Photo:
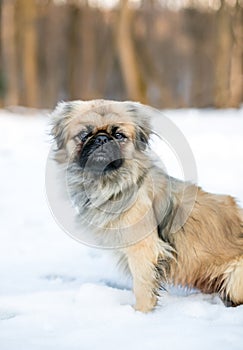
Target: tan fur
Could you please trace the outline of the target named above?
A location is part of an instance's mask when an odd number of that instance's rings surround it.
[[[86,173],[86,185],[95,203],[99,203],[99,198],[109,198],[109,202],[103,201],[101,205],[102,209],[109,209],[117,198],[123,204],[129,194],[137,187],[134,200],[128,210],[120,210],[119,214],[110,215],[96,207],[88,208],[79,219],[86,224],[92,221],[92,230],[98,228],[98,236],[108,240],[118,239],[120,234],[125,246],[118,252],[132,274],[136,299],[135,309],[145,312],[150,311],[156,304],[160,283],[170,283],[197,288],[206,293],[218,292],[224,300],[229,300],[236,305],[243,303],[243,209],[239,208],[232,196],[209,194],[193,184],[186,184],[168,176],[152,162],[147,151],[136,146],[139,131],[143,136],[142,141],[146,143],[149,136],[149,117],[154,113],[138,103],[97,100],[93,101],[75,101],[59,105],[53,114],[53,134],[56,139],[58,147],[56,157],[59,162],[66,162],[72,165],[78,152],[82,151],[82,145],[76,137],[80,131],[88,125],[92,125],[94,134],[104,129],[109,134],[112,125],[118,125],[120,130],[125,131],[128,138],[121,146],[121,151],[126,157],[122,170],[96,181],[89,178],[90,174]],[[74,163],[70,183],[72,195],[75,199],[80,190],[80,184],[74,176],[79,176],[79,169]],[[192,198],[196,200],[188,218],[188,204]],[[132,235],[134,244],[128,245]],[[78,205],[83,210],[82,200]],[[108,230],[115,229],[114,235]]]
[[[233,301],[235,305],[240,304],[242,303],[243,297],[243,277],[242,279],[243,273],[243,257],[241,256],[230,262],[224,272],[225,276],[225,280],[226,294],[229,298],[229,299]]]
[[[156,278],[155,274],[154,267],[157,262],[159,254],[159,250],[157,244],[157,236],[155,231],[142,241],[123,250],[127,256],[128,264],[133,277],[133,287],[136,299],[135,309],[140,311],[147,312],[149,311],[156,305],[157,299],[156,295],[153,293],[156,287]]]

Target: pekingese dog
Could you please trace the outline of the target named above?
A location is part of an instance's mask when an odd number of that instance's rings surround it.
[[[117,253],[132,275],[134,292],[136,298],[135,309],[145,312],[152,310],[156,305],[160,288],[169,283],[196,288],[206,293],[218,293],[225,302],[237,305],[243,303],[243,213],[231,196],[210,194],[193,184],[180,181],[167,175],[163,168],[157,165],[150,151],[149,142],[151,134],[150,117],[153,112],[149,107],[129,101],[123,102],[100,100],[60,102],[52,114],[52,131],[56,144],[56,161],[66,165],[67,185],[73,205],[77,208],[78,222],[106,246],[118,248]],[[193,205],[188,212],[188,203],[193,200]]]

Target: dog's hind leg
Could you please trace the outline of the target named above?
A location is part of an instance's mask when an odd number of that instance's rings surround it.
[[[235,259],[228,265],[228,266],[225,272],[225,277],[223,294],[225,295],[227,302],[230,302],[232,306],[236,306],[242,304],[243,304],[243,256],[240,257]]]

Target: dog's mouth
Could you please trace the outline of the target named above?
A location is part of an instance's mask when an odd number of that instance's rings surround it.
[[[109,172],[119,169],[122,165],[124,160],[123,159],[119,148],[116,144],[112,142],[107,143],[102,145],[98,147],[93,147],[89,145],[85,146],[79,156],[79,165],[83,170],[99,174],[103,174]]]
[[[108,155],[100,154],[96,154],[98,155],[90,156],[85,165],[84,169],[93,172],[101,174],[101,173],[105,173],[119,169],[122,165],[123,161],[124,160],[120,158],[114,160],[113,158]]]

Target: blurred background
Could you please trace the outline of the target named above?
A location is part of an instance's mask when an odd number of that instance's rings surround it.
[[[242,81],[243,69],[243,0],[104,0],[1,0],[0,8],[0,107],[19,105],[38,108],[52,108],[58,100],[105,98],[122,100],[127,99],[135,100],[152,105],[158,108],[213,107],[219,108],[240,107],[243,99]]]

